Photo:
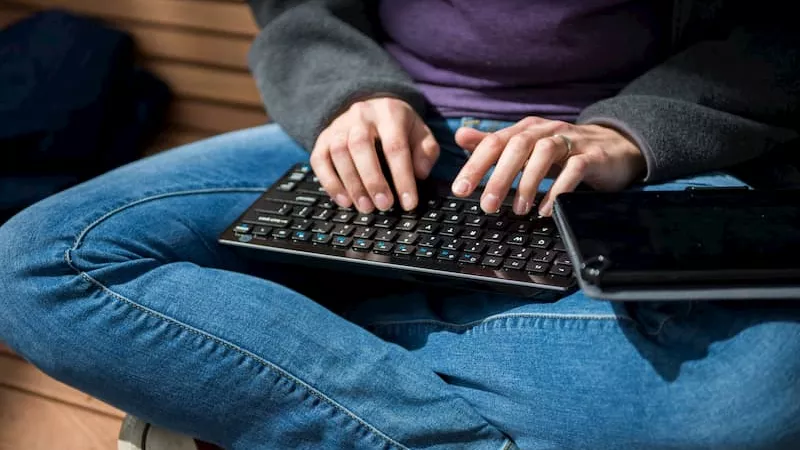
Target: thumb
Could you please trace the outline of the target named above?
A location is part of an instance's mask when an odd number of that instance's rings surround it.
[[[481,131],[468,127],[460,127],[455,134],[455,140],[458,145],[464,149],[471,152],[475,150],[478,145],[489,133]]]

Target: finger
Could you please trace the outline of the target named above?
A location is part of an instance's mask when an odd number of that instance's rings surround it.
[[[415,176],[420,179],[427,179],[440,154],[440,148],[435,138],[430,130],[421,119],[415,118],[410,135],[410,143],[412,151],[412,158]]]
[[[353,162],[373,205],[384,211],[389,209],[393,201],[393,197],[388,183],[382,170],[376,147],[376,135],[375,131],[370,132],[368,128],[362,127],[356,127],[351,130],[348,143]]]
[[[390,116],[380,117],[377,126],[378,135],[381,141],[381,145],[401,206],[408,211],[416,206],[417,192],[411,155],[406,128],[402,123],[398,123],[396,118]],[[383,209],[379,204],[379,208]],[[391,206],[390,204],[385,209]]]
[[[488,213],[493,213],[499,210],[502,201],[506,196],[514,180],[521,170],[531,154],[536,143],[536,139],[528,133],[522,132],[510,138],[499,159],[492,175],[487,183],[481,198],[481,208]]]
[[[488,171],[498,160],[508,140],[501,139],[496,132],[485,137],[472,154],[460,171],[455,180],[452,186],[453,193],[457,196],[464,197],[470,195],[479,184],[482,178]]]
[[[457,145],[466,150],[472,152],[489,133],[485,132],[469,127],[464,127],[462,126],[456,131],[455,138]]]
[[[563,170],[550,189],[543,200],[538,213],[543,216],[551,216],[553,203],[556,197],[561,193],[573,191],[586,176],[591,167],[590,158],[586,155],[579,155],[568,158]]]
[[[536,143],[518,184],[517,191],[513,204],[513,209],[516,215],[525,215],[529,213],[537,194],[539,185],[545,177],[551,171],[554,164],[564,154],[564,150],[559,147],[562,142],[551,137],[549,138],[539,139]]]
[[[320,183],[327,193],[339,206],[346,207],[350,207],[352,203],[334,168],[330,153],[330,149],[328,139],[320,137],[315,145],[310,158],[310,162],[314,173],[318,178]]]
[[[364,212],[370,212],[373,208],[372,202],[369,198],[368,194],[362,183],[360,177],[352,160],[348,144],[348,139],[349,133],[345,132],[339,132],[332,139],[330,151],[333,164],[350,198],[358,210]]]

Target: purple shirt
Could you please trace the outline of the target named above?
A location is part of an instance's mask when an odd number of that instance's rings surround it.
[[[668,10],[657,5],[665,2],[640,0],[384,0],[380,4],[380,19],[388,38],[383,46],[411,76],[428,99],[445,116],[468,116],[513,120],[529,115],[572,121],[585,106],[611,96],[658,60],[667,39]]]

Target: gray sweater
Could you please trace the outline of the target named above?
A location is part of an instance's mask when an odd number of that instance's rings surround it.
[[[577,122],[608,125],[620,129],[635,140],[647,160],[647,181],[657,181],[730,166],[757,157],[800,136],[800,35],[793,30],[792,16],[780,0],[762,0],[753,8],[740,7],[741,2],[674,0],[671,56],[630,83],[615,96],[590,105],[582,111]],[[310,149],[325,126],[353,101],[381,92],[406,100],[424,118],[427,102],[411,80],[379,44],[380,34],[372,0],[248,0],[261,30],[250,51],[250,66],[270,116],[306,149]]]

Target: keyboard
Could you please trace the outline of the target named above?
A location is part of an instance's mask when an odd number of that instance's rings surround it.
[[[427,181],[419,183],[419,207],[413,211],[405,211],[398,207],[388,211],[363,214],[351,208],[341,208],[328,197],[308,165],[297,164],[260,197],[220,235],[219,243],[241,248],[247,256],[305,266],[357,272],[362,274],[405,279],[413,282],[509,293],[525,296],[538,295],[542,290],[567,291],[575,287],[571,263],[553,220],[533,214],[518,217],[511,211],[512,191],[496,214],[486,214],[479,207],[480,189],[467,199],[452,196],[449,184]]]

